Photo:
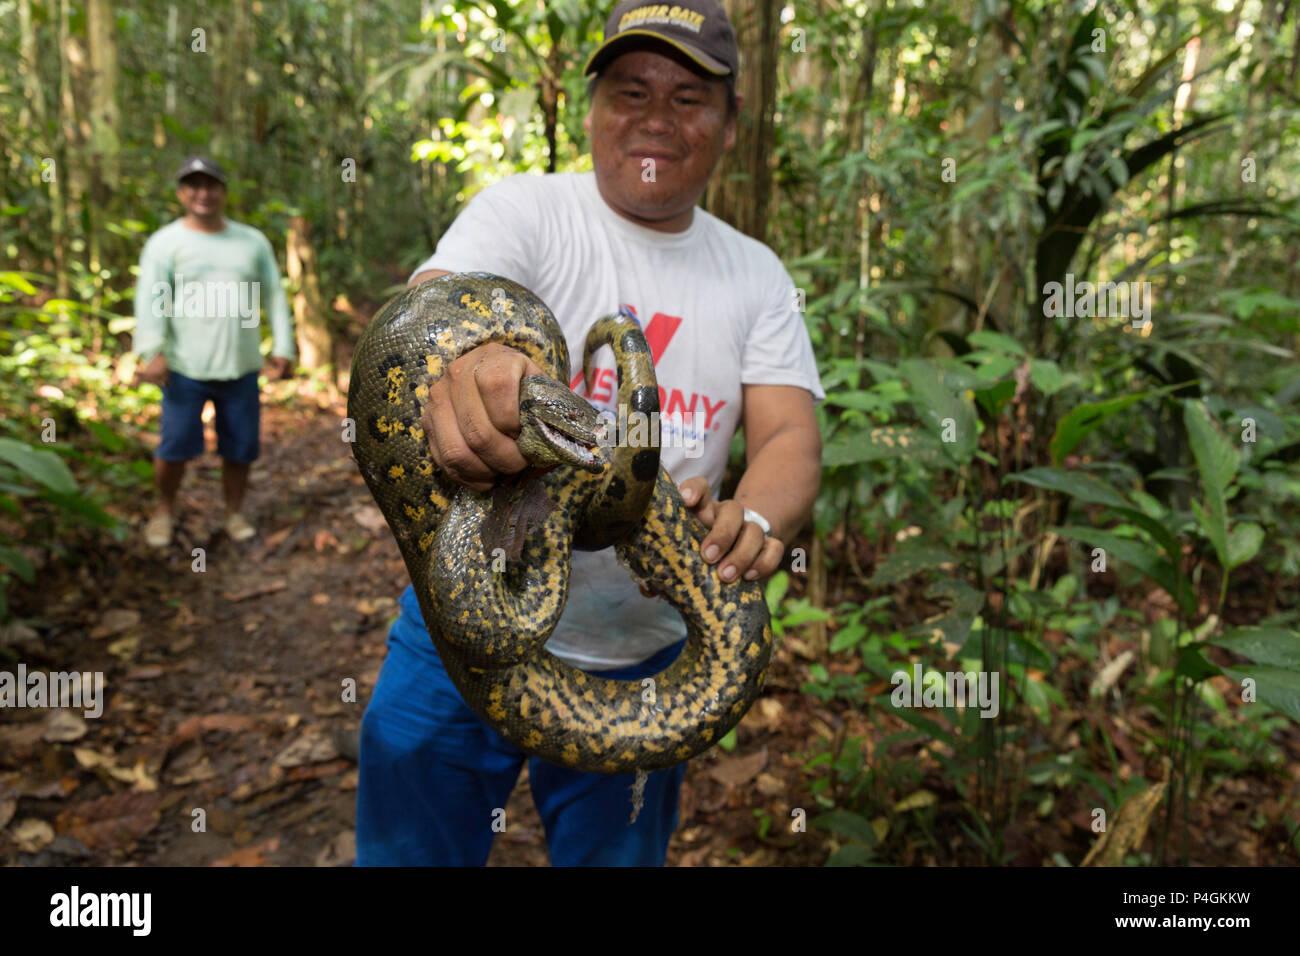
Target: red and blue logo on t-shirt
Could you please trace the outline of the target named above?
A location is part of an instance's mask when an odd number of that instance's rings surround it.
[[[660,410],[665,418],[698,421],[697,415],[703,416],[702,427],[704,432],[712,431],[716,416],[726,404],[725,398],[715,401],[702,392],[690,392],[689,397],[679,388],[666,389],[661,383],[659,387]],[[650,349],[653,363],[656,368],[683,321],[681,317],[655,312],[648,323],[643,323],[633,305],[621,303],[618,310],[620,314],[633,319],[642,329]],[[617,392],[617,373],[613,367],[598,367],[593,377],[593,386],[590,394],[586,391],[581,370],[571,380],[570,387],[598,408],[611,408]]]

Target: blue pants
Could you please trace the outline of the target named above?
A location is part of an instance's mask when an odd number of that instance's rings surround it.
[[[248,464],[259,458],[260,396],[256,370],[234,380],[205,380],[193,379],[172,370],[163,391],[160,443],[155,453],[157,458],[168,462],[187,461],[204,454],[204,432],[201,417],[204,406],[209,399],[214,403],[219,457],[235,463]]]
[[[357,865],[484,865],[496,832],[511,824],[503,812],[526,758],[533,798],[543,823],[552,865],[663,865],[670,836],[677,826],[677,802],[686,764],[649,774],[639,818],[631,825],[633,775],[600,775],[574,771],[528,756],[482,722],[464,702],[448,676],[427,633],[411,586],[400,599],[401,614],[389,632],[388,653],[362,721],[356,823]],[[661,671],[679,654],[684,640],[631,667],[599,672],[602,677],[635,680]]]

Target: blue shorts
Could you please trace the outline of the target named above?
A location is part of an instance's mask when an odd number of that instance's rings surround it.
[[[677,822],[677,803],[686,764],[649,774],[638,819],[631,825],[633,775],[600,775],[569,770],[526,755],[481,721],[463,701],[449,678],[426,630],[411,586],[401,595],[400,614],[389,632],[387,656],[362,721],[356,823],[356,865],[484,865],[496,831],[513,823],[501,816],[526,759],[534,802],[544,825],[552,865],[590,865],[662,866]],[[635,680],[661,671],[679,654],[684,640],[636,666],[599,672],[602,677]]]
[[[172,371],[163,392],[160,442],[154,457],[171,462],[187,461],[200,456],[205,451],[202,412],[207,401],[211,400],[215,407],[219,457],[237,463],[249,464],[259,457],[260,397],[257,371],[251,372],[235,380],[197,380]]]

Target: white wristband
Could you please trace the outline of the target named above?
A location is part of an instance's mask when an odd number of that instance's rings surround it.
[[[771,536],[771,526],[767,519],[757,512],[745,507],[743,515],[745,522],[753,522],[761,528],[766,536]]]

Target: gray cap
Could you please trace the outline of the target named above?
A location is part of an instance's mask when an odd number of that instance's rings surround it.
[[[685,54],[705,71],[715,76],[736,75],[739,65],[739,52],[736,37],[725,10],[719,0],[687,0],[674,5],[646,3],[641,0],[621,0],[607,18],[603,43],[592,53],[584,69],[584,75],[601,71],[607,62],[638,38],[649,37],[665,42]]]
[[[178,169],[175,179],[178,183],[191,174],[201,173],[213,177],[225,185],[227,181],[226,176],[220,166],[207,157],[196,155],[185,159]]]

